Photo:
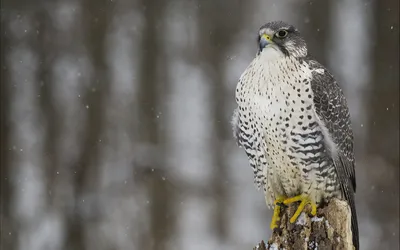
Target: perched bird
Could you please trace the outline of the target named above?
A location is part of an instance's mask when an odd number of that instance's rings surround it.
[[[274,21],[261,26],[258,35],[258,52],[256,56],[241,76],[236,89],[236,101],[238,105],[234,112],[232,122],[234,133],[239,145],[244,148],[254,173],[255,184],[264,191],[267,204],[274,207],[274,214],[271,224],[272,229],[276,228],[279,220],[279,203],[288,204],[300,201],[300,205],[290,221],[294,222],[308,203],[312,208],[311,214],[315,215],[317,206],[321,203],[335,197],[346,200],[351,208],[353,244],[359,250],[358,229],[354,197],[356,189],[355,164],[353,145],[353,137],[348,106],[341,88],[328,70],[308,54],[307,44],[295,27],[281,21]]]

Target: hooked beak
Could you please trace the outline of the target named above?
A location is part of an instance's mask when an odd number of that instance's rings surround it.
[[[273,44],[273,42],[271,36],[267,35],[268,34],[263,34],[260,39],[259,44],[260,51],[261,51],[267,46],[271,44]]]

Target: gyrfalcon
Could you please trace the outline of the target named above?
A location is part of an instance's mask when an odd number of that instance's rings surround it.
[[[255,183],[259,188],[263,188],[268,206],[274,206],[274,214],[271,224],[272,229],[276,228],[279,220],[279,203],[287,204],[300,201],[300,205],[289,222],[294,223],[306,205],[310,204],[312,208],[311,214],[315,215],[317,206],[323,202],[327,202],[334,197],[346,200],[351,208],[353,244],[359,250],[358,229],[354,197],[356,189],[355,164],[353,145],[353,137],[348,106],[342,90],[333,76],[326,68],[309,55],[306,42],[295,27],[281,21],[273,21],[262,26],[258,33],[258,53],[241,76],[236,88],[236,101],[238,106],[235,110],[232,121],[234,133],[239,145],[244,148],[254,173]]]

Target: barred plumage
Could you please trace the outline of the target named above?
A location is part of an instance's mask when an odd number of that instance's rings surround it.
[[[279,196],[292,197],[303,193],[317,204],[333,197],[346,199],[352,209],[354,244],[358,250],[358,231],[354,200],[355,185],[353,139],[349,111],[342,91],[332,75],[320,64],[308,55],[306,44],[295,27],[282,22],[272,22],[261,27],[259,35],[260,49],[257,55],[242,75],[236,89],[236,101],[239,107],[235,110],[233,122],[234,132],[239,144],[245,150],[254,173],[254,179],[257,187],[264,189],[267,204],[271,206]]]

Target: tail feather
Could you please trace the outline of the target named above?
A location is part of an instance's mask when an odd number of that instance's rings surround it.
[[[340,162],[336,162],[336,169],[341,186],[342,192],[350,207],[351,213],[351,224],[353,244],[355,248],[355,250],[359,250],[359,233],[357,217],[355,202],[355,176],[349,178],[349,176],[346,172],[346,167],[347,169],[349,164],[340,157]],[[349,168],[354,168],[354,164],[353,166]]]
[[[345,199],[347,200],[350,207],[351,213],[351,224],[352,234],[353,244],[356,250],[359,250],[359,233],[357,216],[355,204],[354,193],[352,187],[343,187]]]

